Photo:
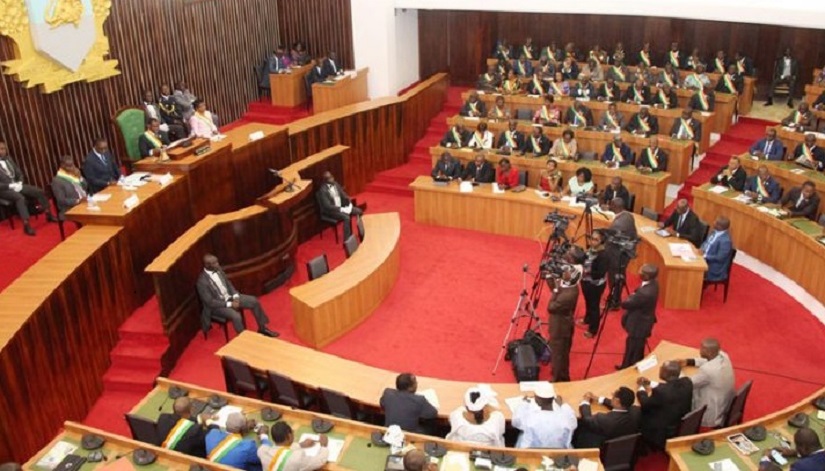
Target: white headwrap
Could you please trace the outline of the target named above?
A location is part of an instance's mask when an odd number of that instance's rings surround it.
[[[498,408],[498,403],[496,399],[497,394],[488,386],[486,387],[480,386],[468,389],[465,394],[465,407],[471,412],[478,412],[484,409],[488,405]],[[474,403],[471,399],[471,394],[478,393],[479,395]]]

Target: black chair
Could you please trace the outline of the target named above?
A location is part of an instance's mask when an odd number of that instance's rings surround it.
[[[277,403],[300,409],[309,409],[315,402],[315,397],[298,388],[291,378],[279,374],[272,371],[267,371],[267,375],[271,400]]]
[[[364,240],[365,234],[365,229],[362,217],[358,216],[356,222],[358,236],[361,242],[365,241]]]
[[[630,471],[634,469],[637,454],[637,450],[640,442],[641,434],[637,434],[629,435],[606,441],[600,446],[600,459],[603,465],[605,471]]]
[[[521,185],[525,186],[527,185],[528,177],[527,170],[519,170],[518,173],[518,184]]]
[[[222,357],[221,361],[224,374],[227,391],[233,394],[239,394],[246,395],[252,392],[259,399],[263,399],[267,386],[267,382],[259,379],[255,376],[251,368],[246,362],[228,357]]]
[[[347,259],[348,257],[349,259],[358,248],[359,244],[358,239],[353,235],[352,235],[344,241],[344,247]]]
[[[319,278],[329,272],[329,266],[326,254],[323,254],[312,259],[306,264],[307,268],[308,278],[311,281],[315,279]]]
[[[319,388],[322,400],[322,408],[323,412],[327,413],[340,418],[354,420],[363,420],[363,415],[356,408],[349,397],[337,392],[323,388]]]
[[[642,216],[643,216],[651,220],[658,222],[660,217],[658,213],[652,209],[646,207],[642,207]]]
[[[320,197],[320,192],[316,192],[316,203],[318,214],[319,220],[322,226],[320,233],[320,238],[323,239],[323,233],[327,228],[331,228],[334,233],[336,244],[339,243],[338,232],[338,225],[343,222],[337,219],[326,217],[322,214],[321,210]]]
[[[157,446],[161,444],[161,439],[158,435],[157,426],[156,422],[147,419],[136,415],[129,414],[125,414],[125,418],[128,424],[133,438],[139,441]]]
[[[229,341],[229,330],[228,328],[231,321],[227,319],[223,319],[212,317],[210,320],[212,325],[216,324],[220,326],[224,332],[225,338],[228,343]],[[241,321],[245,330],[246,328],[245,310],[241,308],[239,311],[241,315]],[[208,339],[208,331],[203,331],[204,340]],[[201,307],[202,310],[202,304]]]
[[[628,196],[627,208],[626,208],[629,212],[633,213],[634,212],[636,197],[637,196],[633,193],[628,193],[629,197]]]
[[[679,437],[698,434],[700,429],[702,420],[707,408],[707,405],[683,415],[675,436]]]
[[[64,230],[65,215],[61,215],[57,202],[56,198],[51,194],[50,199],[52,204],[56,211],[57,217],[57,222],[61,239],[61,241],[65,241],[65,228]]]
[[[265,59],[264,62],[257,66],[253,66],[253,70],[256,81],[256,84],[258,92],[258,101],[260,101],[262,97],[266,96],[271,98],[271,89],[268,81],[264,81],[265,74],[268,64]]]
[[[706,240],[709,233],[710,227],[709,225],[705,223],[700,220],[699,223],[699,232],[701,235],[701,241],[703,242]]]
[[[14,208],[11,202],[4,199],[0,199],[0,217],[5,218],[9,223],[11,229],[14,230],[15,227],[13,218],[15,213]]]
[[[522,109],[520,108],[516,110],[516,115],[515,119],[520,120],[525,120],[529,121],[532,120],[532,113],[530,109]]]
[[[743,421],[745,405],[752,386],[752,380],[749,380],[737,391],[726,414],[725,420],[722,427],[729,427],[741,424]]]
[[[729,258],[726,277],[722,280],[712,281],[705,280],[703,283],[703,290],[709,286],[714,286],[714,290],[716,290],[720,284],[724,286],[723,304],[727,299],[728,295],[730,276],[734,260],[737,253],[737,249],[732,249]]]

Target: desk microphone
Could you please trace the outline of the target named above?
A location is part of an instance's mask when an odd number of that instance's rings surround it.
[[[290,181],[285,178],[281,171],[269,167],[268,171],[277,177],[281,178],[287,185],[284,189],[285,192],[292,192],[296,189],[300,190],[303,188],[296,184],[298,178],[294,178]]]

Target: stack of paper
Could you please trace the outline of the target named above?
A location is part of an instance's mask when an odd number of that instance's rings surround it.
[[[327,446],[329,453],[328,458],[328,462],[337,462],[339,458],[345,442],[341,439],[336,439],[329,437]],[[310,434],[304,433],[297,442],[300,443],[306,440],[312,440],[316,442],[312,447],[303,449],[305,454],[308,456],[316,456],[320,451],[321,447],[318,441],[320,437],[316,434]]]
[[[440,407],[440,403],[436,391],[433,389],[427,389],[422,391],[418,391],[417,394],[423,396],[431,405],[437,409],[441,408]]]
[[[68,455],[77,450],[77,446],[76,446],[64,441],[59,441],[37,462],[36,466],[47,469],[53,469]]]
[[[721,194],[726,192],[729,191],[729,188],[720,185],[716,185],[709,189],[710,192],[718,194]]]
[[[672,256],[677,257],[694,257],[693,249],[691,244],[687,243],[669,243],[669,248]]]
[[[714,471],[739,471],[739,468],[735,465],[731,459],[726,459],[718,461],[709,463],[710,469]]]
[[[636,367],[639,373],[642,373],[653,368],[658,365],[658,360],[656,355],[650,355],[650,356],[637,363]]]

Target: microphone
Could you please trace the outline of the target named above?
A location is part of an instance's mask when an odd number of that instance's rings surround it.
[[[114,457],[115,462],[116,461],[120,459],[130,455],[140,449],[141,448],[135,448],[127,452],[119,454]]]

